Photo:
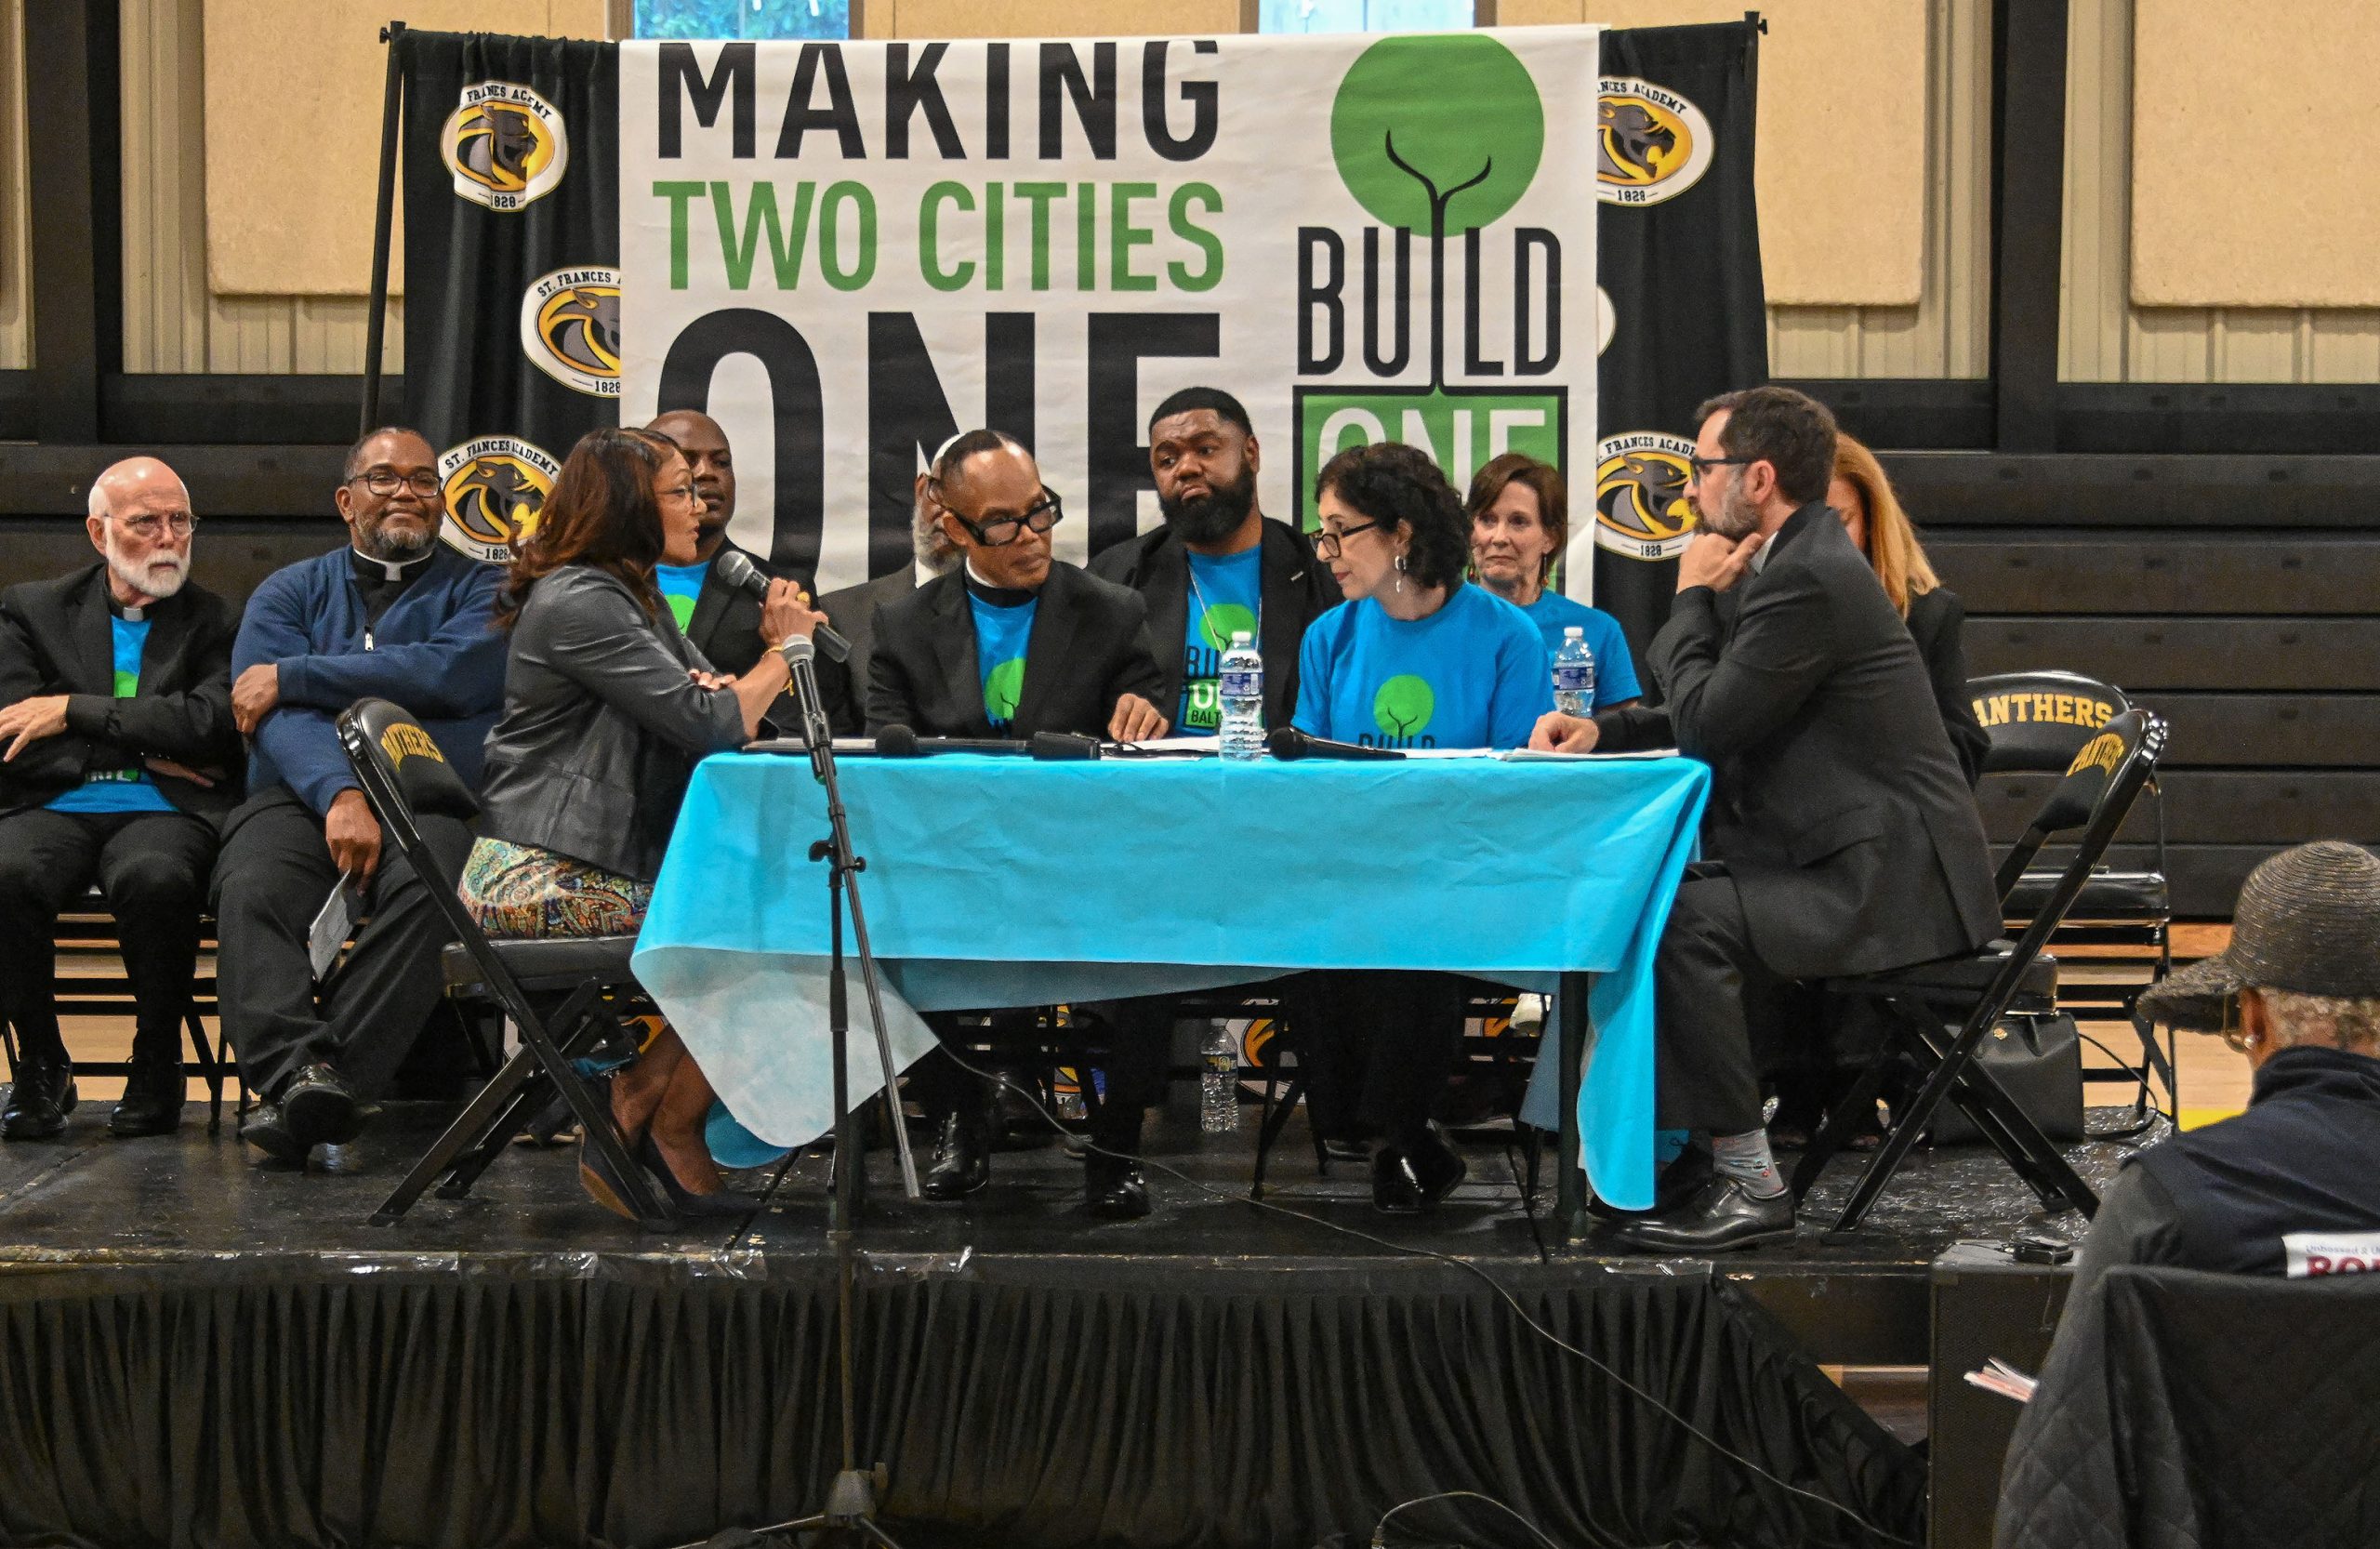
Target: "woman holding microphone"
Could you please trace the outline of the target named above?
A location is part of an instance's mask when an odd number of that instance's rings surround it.
[[[1513,748],[1526,744],[1537,718],[1553,708],[1549,662],[1540,635],[1524,612],[1463,577],[1470,556],[1469,525],[1461,502],[1435,463],[1410,445],[1380,444],[1343,450],[1323,468],[1316,483],[1321,525],[1313,541],[1346,600],[1310,625],[1302,644],[1296,727],[1312,736],[1389,748]],[[1435,1205],[1465,1176],[1466,1165],[1432,1126],[1429,1116],[1460,1047],[1467,994],[1462,977],[1443,972],[1331,970],[1302,975],[1289,991],[1289,1009],[1302,1059],[1310,1061],[1310,1114],[1326,1137],[1344,1143],[1375,1136],[1371,1182],[1376,1210],[1412,1214]]]

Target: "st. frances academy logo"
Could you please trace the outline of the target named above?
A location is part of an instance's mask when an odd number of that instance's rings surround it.
[[[1695,444],[1673,435],[1646,430],[1605,438],[1598,445],[1595,541],[1603,548],[1636,560],[1658,561],[1676,557],[1693,538],[1698,523],[1687,499]]]
[[[549,192],[560,182],[568,164],[568,139],[561,112],[533,89],[517,82],[487,81],[465,86],[457,107],[442,129],[441,149],[457,196],[496,210],[519,210]]]
[[[1671,199],[1691,188],[1709,168],[1715,150],[1710,124],[1699,108],[1684,97],[1640,79],[1607,76],[1601,81],[1598,114],[1599,144],[1596,193],[1602,202],[1631,205],[1651,205]]]
[[[522,346],[529,360],[546,374],[584,394],[616,399],[620,390],[620,275],[615,268],[591,266],[555,271],[541,277],[524,293],[521,319]]]
[[[560,466],[545,450],[521,438],[504,435],[476,437],[441,454],[438,466],[444,490],[449,519],[443,531],[447,541],[463,551],[488,563],[509,563],[515,545],[531,532],[561,470]]]

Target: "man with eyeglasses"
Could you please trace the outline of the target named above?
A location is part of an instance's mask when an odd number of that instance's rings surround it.
[[[1773,385],[1729,393],[1703,404],[1689,498],[1703,530],[1681,558],[1673,611],[1646,653],[1665,706],[1608,711],[1592,721],[1550,712],[1540,720],[1530,746],[1574,751],[1673,746],[1713,767],[1703,854],[1678,891],[1657,953],[1659,1101],[1662,1124],[1707,1136],[1713,1172],[1690,1199],[1622,1225],[1616,1241],[1644,1251],[1699,1254],[1791,1235],[1795,1207],[1766,1143],[1752,1030],[1782,1026],[1797,984],[1879,972],[1966,953],[1998,933],[2000,911],[1979,814],[1946,731],[1924,659],[1865,557],[1826,504],[1837,438],[1831,413],[1805,395]]]
[[[23,583],[0,593],[0,1012],[16,1029],[18,1058],[0,1137],[28,1141],[59,1135],[78,1097],[55,1010],[55,922],[95,881],[115,922],[137,1012],[131,1074],[109,1125],[121,1137],[167,1133],[179,1125],[185,1092],[180,1053],[207,883],[222,819],[237,800],[239,746],[229,698],[233,616],[224,601],[187,580],[196,519],[181,480],[161,460],[139,457],[111,465],[91,484],[86,529],[101,560],[56,580]]]
[[[483,740],[500,706],[507,650],[492,616],[502,571],[439,541],[446,503],[430,444],[416,430],[390,427],[367,435],[351,449],[333,500],[350,533],[347,546],[274,573],[251,596],[232,651],[231,710],[251,743],[248,801],[230,818],[216,877],[221,1016],[249,1087],[265,1098],[240,1132],[270,1160],[301,1164],[315,1145],[348,1142],[363,1128],[366,1097],[385,1087],[441,999],[437,957],[452,937],[421,882],[399,855],[384,854],[383,836],[336,737],[336,717],[359,698],[388,698],[416,717],[466,782],[478,784]],[[344,887],[352,918],[364,921],[350,950],[317,986],[309,956],[310,931],[336,887]],[[428,841],[459,872],[471,836],[454,819],[423,817]]]
[[[1051,532],[1064,515],[1060,497],[1045,486],[1030,452],[1004,433],[980,429],[958,437],[936,460],[926,490],[962,561],[959,568],[876,610],[867,721],[871,734],[898,723],[923,736],[1025,739],[1046,730],[1135,741],[1165,735],[1169,722],[1154,701],[1162,685],[1141,595],[1051,558]],[[974,1193],[987,1183],[993,1092],[938,1050],[911,1068],[910,1088],[937,1132],[936,1150],[923,1186],[928,1197],[947,1200]],[[1149,1204],[1136,1167],[1093,1151],[1088,1158],[1087,1189],[1094,1211],[1121,1219],[1145,1214]],[[1117,1052],[1130,1072],[1110,1071],[1110,1108],[1121,1112],[1152,1079],[1144,1066],[1153,1057],[1161,1084],[1164,1050],[1137,1047]],[[948,1039],[951,1027],[936,1017],[936,1031]]]

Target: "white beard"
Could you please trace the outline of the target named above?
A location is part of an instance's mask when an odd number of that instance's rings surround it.
[[[182,556],[166,553],[152,554],[146,562],[134,562],[121,552],[111,531],[104,556],[111,574],[123,587],[162,601],[176,594],[187,580],[187,562]]]

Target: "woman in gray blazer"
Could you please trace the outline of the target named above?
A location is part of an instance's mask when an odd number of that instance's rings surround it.
[[[758,629],[770,649],[739,679],[722,679],[682,634],[654,585],[655,563],[693,563],[700,506],[686,461],[668,439],[645,430],[603,429],[583,436],[567,459],[533,535],[519,549],[497,618],[510,632],[503,710],[486,738],[483,825],[461,880],[461,898],[489,935],[509,938],[634,933],[643,918],[692,767],[701,757],[748,742],[789,677],[778,647],[822,619],[794,582],[772,581]],[[623,1132],[683,1214],[736,1212],[702,1141],[712,1088],[666,1025],[635,1062],[614,1076],[611,1103]],[[617,1185],[582,1159],[582,1183],[600,1203],[628,1215]]]

